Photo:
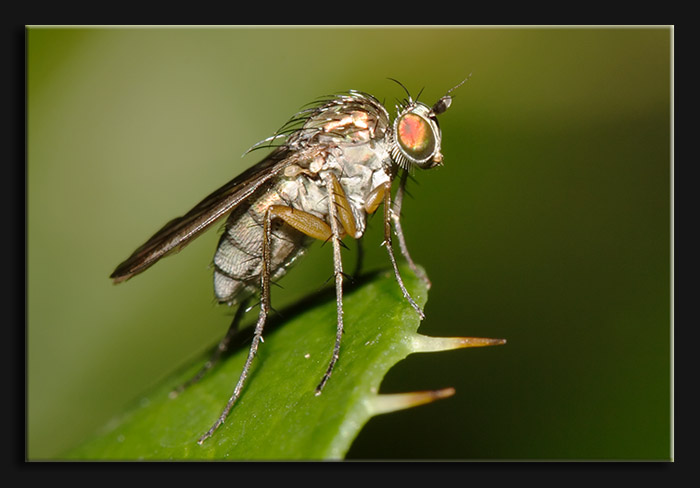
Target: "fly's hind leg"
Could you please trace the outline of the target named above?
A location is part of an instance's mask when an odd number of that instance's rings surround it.
[[[330,226],[321,219],[311,214],[287,206],[273,205],[266,210],[263,227],[262,264],[260,279],[260,311],[255,327],[253,339],[243,368],[232,394],[220,416],[208,431],[197,441],[200,445],[208,438],[223,424],[232,408],[239,397],[249,373],[252,363],[262,338],[262,333],[270,308],[270,289],[272,220],[278,218],[300,231],[312,237],[323,240],[328,240],[334,235]],[[334,239],[334,249],[336,244]]]
[[[231,409],[240,395],[262,337],[263,329],[269,312],[270,304],[270,278],[271,256],[271,221],[275,217],[273,205],[266,211],[264,220],[263,229],[262,262],[260,278],[260,312],[255,326],[253,339],[244,366],[231,396],[219,417],[212,426],[198,441],[200,445],[216,431],[225,421]]]
[[[200,381],[205,374],[216,365],[227,350],[233,337],[238,333],[240,322],[246,310],[249,299],[245,299],[240,303],[229,328],[224,338],[219,343],[209,359],[193,377],[178,386],[169,393],[169,398],[175,398],[190,386]]]

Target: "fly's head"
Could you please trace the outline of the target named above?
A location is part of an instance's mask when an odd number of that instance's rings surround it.
[[[390,153],[394,162],[401,167],[405,169],[416,166],[422,169],[428,169],[442,165],[441,140],[442,136],[437,117],[450,107],[452,100],[450,93],[468,80],[468,78],[450,90],[431,107],[410,97],[397,107],[398,114],[393,124],[393,134]]]

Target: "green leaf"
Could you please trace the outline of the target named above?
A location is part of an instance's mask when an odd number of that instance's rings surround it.
[[[96,436],[67,454],[68,459],[341,459],[363,426],[372,416],[428,402],[452,394],[453,389],[393,395],[377,394],[382,379],[392,366],[411,353],[500,343],[496,341],[465,338],[431,338],[417,334],[420,318],[403,296],[392,272],[381,272],[365,278],[356,287],[348,288],[344,297],[345,330],[338,362],[321,396],[313,393],[328,364],[335,339],[336,319],[335,291],[331,289],[282,312],[284,324],[278,317],[270,320],[243,392],[224,424],[200,446],[196,441],[216,420],[230,395],[244,363],[249,341],[245,341],[201,380],[172,400],[168,393],[195,374],[208,357],[203,356],[147,393],[128,411],[112,421]],[[427,299],[427,285],[405,267],[402,272],[406,286],[418,304],[423,307]]]

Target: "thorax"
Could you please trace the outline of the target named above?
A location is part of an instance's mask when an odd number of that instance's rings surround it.
[[[332,172],[340,183],[353,213],[360,236],[364,233],[366,226],[365,203],[371,192],[377,187],[391,180],[391,168],[389,154],[383,144],[371,141],[361,144],[348,144],[333,146],[318,164],[310,163],[308,168],[290,167],[278,186],[279,200],[298,209],[327,220],[329,200],[324,180]]]

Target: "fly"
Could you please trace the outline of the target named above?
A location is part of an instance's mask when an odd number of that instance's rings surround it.
[[[224,216],[229,215],[214,257],[214,292],[219,303],[239,306],[229,329],[210,359],[193,378],[173,391],[173,397],[198,380],[218,361],[238,329],[238,325],[251,298],[259,293],[260,309],[247,359],[231,396],[218,419],[197,442],[204,443],[225,420],[240,395],[260,342],[270,307],[270,282],[283,276],[314,239],[332,242],[337,312],[337,325],[335,342],[327,368],[315,390],[318,396],[329,379],[339,356],[343,327],[343,266],[341,258],[342,239],[346,236],[359,240],[365,232],[367,215],[374,213],[383,204],[384,243],[398,284],[405,298],[421,318],[425,316],[405,287],[398,268],[392,245],[391,228],[393,224],[401,252],[413,270],[418,271],[407,249],[400,222],[401,206],[408,174],[413,167],[428,169],[442,165],[441,132],[436,118],[448,109],[452,100],[451,92],[463,84],[465,80],[449,91],[431,107],[409,96],[396,106],[397,115],[393,121],[385,107],[372,95],[352,90],[347,93],[323,98],[311,107],[299,112],[273,136],[250,148],[275,147],[268,156],[208,196],[183,216],[170,221],[115,269],[110,278],[119,283],[143,272],[163,257],[179,250]],[[392,203],[391,186],[400,171],[399,185]],[[429,284],[427,277],[420,277]]]

